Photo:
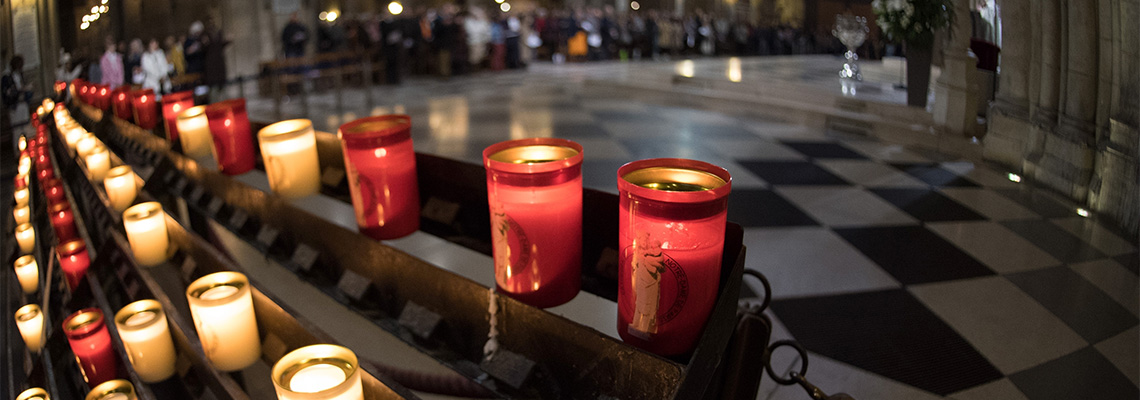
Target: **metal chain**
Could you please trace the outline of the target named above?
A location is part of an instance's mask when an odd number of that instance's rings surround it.
[[[805,376],[808,369],[808,357],[807,352],[799,343],[792,340],[783,340],[772,343],[768,348],[768,358],[765,368],[768,374],[776,383],[787,386],[795,384],[803,388],[813,400],[856,400],[851,396],[844,393],[840,393],[833,395],[828,395],[820,389],[808,381]],[[799,372],[792,371],[787,378],[782,377],[775,373],[771,364],[771,356],[777,348],[785,346],[792,347],[797,351],[802,361]]]

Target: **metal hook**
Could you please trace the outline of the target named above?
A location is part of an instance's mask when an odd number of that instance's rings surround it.
[[[761,283],[764,289],[763,299],[762,300],[758,310],[756,312],[757,314],[761,313],[767,309],[770,303],[772,290],[771,291],[771,286],[767,278],[760,272],[753,270],[746,269],[743,274],[747,276],[752,276],[758,279]]]

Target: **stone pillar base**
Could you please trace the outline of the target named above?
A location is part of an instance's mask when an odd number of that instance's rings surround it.
[[[1021,164],[1025,157],[1026,145],[1026,139],[1033,126],[1028,120],[1024,107],[1006,107],[1003,103],[999,102],[991,106],[988,130],[983,142],[983,157],[988,160],[992,160],[1012,168],[1017,171],[1021,171]]]
[[[1096,152],[1096,174],[1092,180],[1088,202],[1089,206],[1099,214],[1107,216],[1121,224],[1121,228],[1134,233],[1140,230],[1140,163],[1136,150],[1138,145],[1134,139],[1140,136],[1140,130],[1113,119],[1110,123],[1110,135],[1114,140]],[[1133,140],[1117,142],[1116,138]]]
[[[977,98],[978,88],[976,68],[977,59],[972,52],[967,51],[962,54],[945,54],[944,63],[941,75],[935,87],[935,102],[933,108],[934,121],[949,133],[968,137],[977,135]]]

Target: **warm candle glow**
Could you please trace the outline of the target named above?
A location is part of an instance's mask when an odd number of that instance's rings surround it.
[[[20,152],[24,151],[27,147],[26,137],[22,136],[20,136],[18,140],[18,148]]]
[[[287,354],[275,363],[271,375],[279,400],[363,400],[363,392],[357,358],[352,351],[341,346],[320,344],[299,348]]]
[[[128,208],[123,214],[123,222],[127,237],[136,260],[140,265],[149,267],[159,265],[167,259],[169,240],[166,225],[165,214],[159,202],[145,202]]]
[[[352,200],[358,226],[361,233],[378,240],[394,239],[408,235],[418,230],[420,218],[420,207],[414,148],[411,137],[411,119],[405,115],[389,115],[361,119],[342,125],[338,132],[342,147]]]
[[[56,253],[59,259],[60,267],[64,274],[71,290],[75,290],[85,275],[90,264],[90,258],[87,252],[85,242],[81,239],[75,238],[62,243],[56,246]]]
[[[64,332],[77,361],[80,365],[85,379],[89,385],[96,385],[116,378],[118,359],[115,353],[109,331],[105,325],[103,312],[96,308],[88,308],[77,311],[66,318],[62,324]]]
[[[109,170],[104,180],[104,187],[108,198],[113,209],[118,212],[122,212],[132,205],[137,195],[137,185],[136,176],[130,166],[122,165]]]
[[[88,394],[84,400],[137,400],[137,395],[133,386],[128,380],[120,379],[114,379],[95,386]]]
[[[18,175],[26,176],[30,172],[31,166],[31,157],[23,156],[19,159],[17,171]]]
[[[44,318],[41,310],[39,306],[35,304],[27,304],[16,311],[15,317],[18,328],[28,349],[34,353],[38,353],[43,345]]]
[[[25,188],[16,189],[14,193],[14,197],[17,207],[22,207],[27,206],[29,199],[29,191],[27,187],[23,187]]]
[[[14,263],[14,269],[21,287],[26,294],[33,294],[38,290],[39,280],[39,274],[37,262],[33,255],[28,254],[20,257]]]
[[[13,212],[16,224],[24,224],[30,222],[30,208],[26,205],[15,208]]]
[[[100,145],[99,140],[90,134],[84,134],[77,143],[76,147],[76,151],[79,158],[86,158],[96,147]]]
[[[222,173],[231,176],[243,174],[254,168],[256,159],[246,107],[245,99],[239,98],[209,104],[206,109],[206,113],[214,145],[214,157]]]
[[[77,150],[78,142],[87,134],[86,130],[81,127],[77,125],[66,131],[65,136],[65,141],[69,149],[73,153]]]
[[[106,175],[110,168],[110,155],[107,149],[101,146],[97,146],[85,158],[86,164],[91,180],[102,181]]]
[[[181,142],[183,153],[189,157],[197,159],[211,154],[214,150],[213,138],[209,126],[207,117],[205,113],[207,106],[196,106],[187,109],[178,115],[176,123],[179,141]]]
[[[260,343],[249,281],[243,274],[228,271],[210,274],[202,277],[190,284],[186,292],[195,326],[207,357],[213,366],[222,371],[234,371],[243,369],[257,361],[261,353]]]
[[[305,119],[295,119],[276,123],[268,126],[259,131],[258,135],[263,160],[271,189],[280,196],[291,199],[304,197],[316,193],[320,187],[320,170],[314,132],[310,121]]]
[[[47,392],[43,388],[35,387],[26,390],[20,393],[16,398],[16,400],[50,400],[50,397]]]
[[[175,371],[176,355],[165,314],[160,304],[154,300],[140,300],[129,304],[116,313],[115,320],[119,335],[126,349],[130,363],[143,381],[149,383],[160,382],[172,376]]]
[[[164,121],[167,134],[166,140],[173,142],[180,140],[181,134],[180,130],[176,125],[176,120],[180,113],[190,108],[194,107],[193,91],[183,91],[181,92],[169,93],[163,96],[162,101],[162,114]]]
[[[25,254],[29,254],[34,250],[35,240],[35,233],[34,229],[30,223],[25,223],[17,226],[15,231],[15,235],[21,251]]]

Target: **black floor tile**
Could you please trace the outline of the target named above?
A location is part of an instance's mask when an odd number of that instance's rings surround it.
[[[1023,189],[1011,188],[995,188],[994,191],[1024,206],[1046,218],[1072,217],[1077,214],[1075,210],[1060,203],[1037,190],[1027,188]]]
[[[1101,290],[1067,267],[1060,266],[1046,269],[1024,272],[1006,276],[1012,282],[1052,312],[1090,343],[1096,343],[1114,336],[1140,323],[1136,316],[1120,305]]]
[[[854,151],[839,143],[782,141],[782,144],[795,150],[811,158],[827,158],[850,159],[868,159],[861,154]]]
[[[739,164],[772,185],[849,185],[849,183],[828,171],[811,162],[797,161],[738,161]]]
[[[892,164],[893,166],[933,186],[942,187],[981,187],[976,183],[942,168],[935,164]]]
[[[1113,399],[1132,400],[1140,398],[1140,392],[1136,386],[1108,360],[1093,347],[1087,347],[1078,351],[1027,370],[1010,375],[1010,379],[1029,400]]]
[[[1074,263],[1105,258],[1106,256],[1081,239],[1047,220],[1021,220],[1001,222],[1003,225],[1017,233],[1061,261],[1067,263]]]
[[[927,189],[868,189],[870,191],[916,218],[924,222],[984,220],[985,217],[960,204],[936,191]]]
[[[794,337],[808,350],[909,385],[941,395],[946,395],[1002,378],[1002,374],[949,326],[904,289],[891,290],[830,296],[777,300],[772,301],[773,311]],[[843,388],[831,388],[838,391]]]
[[[729,201],[728,220],[744,227],[810,226],[817,226],[817,222],[778,194],[770,190],[756,189],[737,189],[730,194]]]
[[[992,275],[993,271],[939,236],[921,226],[900,226],[896,227],[881,227],[834,229],[834,231],[889,273],[896,279],[906,285],[961,279]]]
[[[1140,275],[1140,253],[1130,253],[1121,255],[1114,258],[1115,260],[1135,274]]]

